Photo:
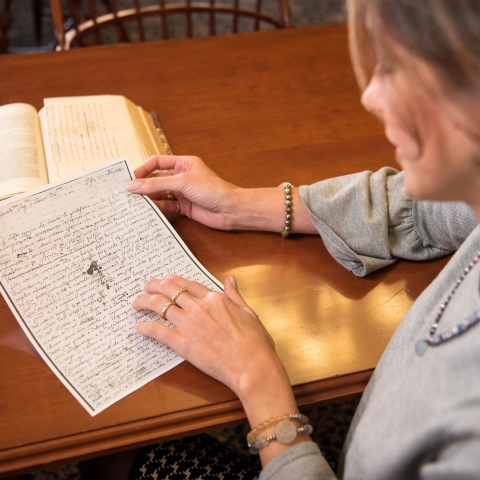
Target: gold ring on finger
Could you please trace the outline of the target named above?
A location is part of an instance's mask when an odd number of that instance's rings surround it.
[[[161,319],[165,319],[166,313],[169,307],[170,307],[176,304],[174,303],[176,302],[171,301],[167,302],[163,308],[161,314],[160,312],[160,317]]]
[[[174,200],[175,198],[175,197],[170,191],[166,191],[166,196],[168,200]]]
[[[182,288],[177,291],[172,298],[171,301],[172,302],[176,305],[176,300],[180,294],[181,294],[188,291],[187,290]]]
[[[176,203],[176,207],[175,214],[178,214],[180,211],[180,205],[177,199],[176,201],[175,199]]]

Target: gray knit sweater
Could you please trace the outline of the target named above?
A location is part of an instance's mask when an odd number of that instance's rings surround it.
[[[463,204],[414,201],[405,194],[402,175],[388,167],[375,173],[364,172],[301,187],[300,194],[327,248],[337,261],[357,275],[362,276],[392,263],[398,258],[423,260],[444,255],[459,249],[442,272],[417,300],[404,318],[386,349],[363,396],[351,426],[344,449],[344,456],[339,476],[349,480],[377,480],[418,479],[427,480],[480,479],[480,325],[476,325],[460,336],[435,348],[429,347],[421,358],[414,351],[415,341],[426,336],[440,305],[465,267],[480,249],[480,228],[471,210]],[[269,463],[260,476],[261,480],[331,479],[336,478],[315,443],[304,443],[287,450]],[[456,325],[480,307],[480,262],[469,273],[445,310],[438,331],[442,332]]]

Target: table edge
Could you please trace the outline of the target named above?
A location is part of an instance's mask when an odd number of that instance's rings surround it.
[[[124,450],[129,447],[134,448],[161,441],[166,441],[215,429],[226,427],[245,420],[245,413],[239,400],[235,399],[230,401],[173,414],[128,423],[33,444],[24,445],[0,451],[0,478],[35,470],[42,469]],[[325,379],[319,382],[297,385],[293,387],[297,403],[301,409],[360,396],[373,373],[373,368],[352,374]]]

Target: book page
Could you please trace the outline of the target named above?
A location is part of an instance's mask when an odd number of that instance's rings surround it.
[[[47,183],[48,181],[37,113],[33,106],[19,103],[0,106],[0,199],[20,193]]]
[[[133,124],[138,141],[141,146],[144,158],[146,159],[150,157],[151,155],[158,154],[157,148],[149,131],[148,132],[147,124],[144,122],[140,113],[141,108],[136,106],[135,104],[127,99],[126,101],[132,124]]]
[[[91,415],[95,415],[138,388],[180,363],[182,359],[167,346],[137,333],[134,327],[139,320],[162,321],[158,315],[149,311],[135,311],[130,306],[149,280],[169,274],[176,274],[201,283],[217,291],[221,291],[221,284],[210,275],[188,249],[159,210],[148,198],[127,192],[124,184],[134,176],[125,158],[115,160],[55,183],[0,203],[0,290],[24,331],[40,354],[60,380]]]
[[[169,144],[165,134],[154,112],[150,114],[140,107],[136,107],[146,130],[153,143],[153,152],[149,156],[156,154],[161,155],[169,155],[174,154]]]
[[[148,158],[148,154],[141,141],[140,136],[133,124],[127,99],[123,96],[109,95],[99,95],[97,96],[85,96],[48,98],[44,100],[44,107],[39,113],[41,121],[48,174],[51,181],[76,173],[113,158],[123,155],[128,156],[134,168],[138,167]]]

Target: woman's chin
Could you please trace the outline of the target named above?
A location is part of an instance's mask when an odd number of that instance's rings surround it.
[[[400,167],[401,170],[405,170],[405,169],[408,164],[408,162],[403,154],[403,152],[401,148],[400,147],[396,147],[395,152],[395,157],[396,161]]]
[[[406,149],[400,146],[396,146],[395,151],[395,157],[398,162],[402,164],[406,162],[411,162],[415,161],[420,157],[419,152],[418,150],[410,149]]]
[[[417,200],[421,200],[440,201],[448,200],[435,186],[431,185],[429,181],[425,179],[422,179],[415,175],[411,172],[409,172],[407,167],[404,171],[404,184],[406,193],[411,197]]]
[[[406,192],[408,195],[417,200],[431,200],[428,182],[425,182],[425,179],[422,180],[417,173],[413,171],[412,167],[404,157],[400,162],[402,169],[404,173],[404,184]]]
[[[414,198],[418,199],[417,194],[417,189],[415,184],[411,182],[407,181],[407,177],[404,177],[404,185],[406,193],[411,197]]]

